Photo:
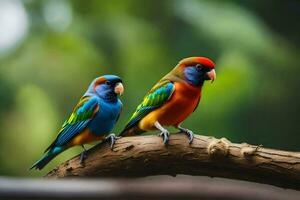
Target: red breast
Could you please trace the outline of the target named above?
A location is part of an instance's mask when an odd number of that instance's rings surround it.
[[[175,90],[172,96],[166,104],[164,105],[159,109],[161,113],[158,117],[158,121],[163,125],[175,125],[175,126],[179,124],[183,121],[194,111],[198,104],[199,100],[201,96],[201,88],[196,86],[193,86],[189,84],[176,82],[175,84],[174,82],[175,88]]]

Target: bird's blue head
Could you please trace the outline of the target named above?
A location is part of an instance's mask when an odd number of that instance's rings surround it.
[[[117,101],[118,97],[118,95],[122,95],[124,91],[124,86],[123,88],[122,80],[120,77],[113,75],[105,75],[94,79],[94,80],[90,85],[85,95],[88,95],[95,94],[106,101],[110,102],[114,102]]]
[[[203,85],[204,81],[209,80],[214,81],[216,77],[215,69],[214,68],[215,66],[213,62],[207,58],[203,57],[192,57],[183,60],[179,63],[181,68],[183,71],[183,76],[184,78],[188,83],[192,85],[199,86]]]

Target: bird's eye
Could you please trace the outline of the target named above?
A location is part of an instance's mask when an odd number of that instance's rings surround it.
[[[107,85],[111,85],[111,82],[110,81],[106,81],[105,84]]]
[[[199,70],[200,70],[204,67],[200,64],[197,64],[195,67]]]

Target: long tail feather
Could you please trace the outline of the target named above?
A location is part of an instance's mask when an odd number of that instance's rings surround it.
[[[59,154],[65,150],[65,148],[59,147],[54,147],[39,160],[31,166],[30,170],[35,169],[41,170],[42,169],[54,158]]]

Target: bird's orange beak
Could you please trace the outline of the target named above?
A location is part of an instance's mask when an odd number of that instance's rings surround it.
[[[215,69],[213,69],[207,73],[207,75],[211,81],[211,83],[214,82],[215,78],[216,80],[216,74]]]
[[[123,84],[120,82],[116,84],[114,90],[115,93],[120,95],[121,96],[123,94],[124,90]]]

